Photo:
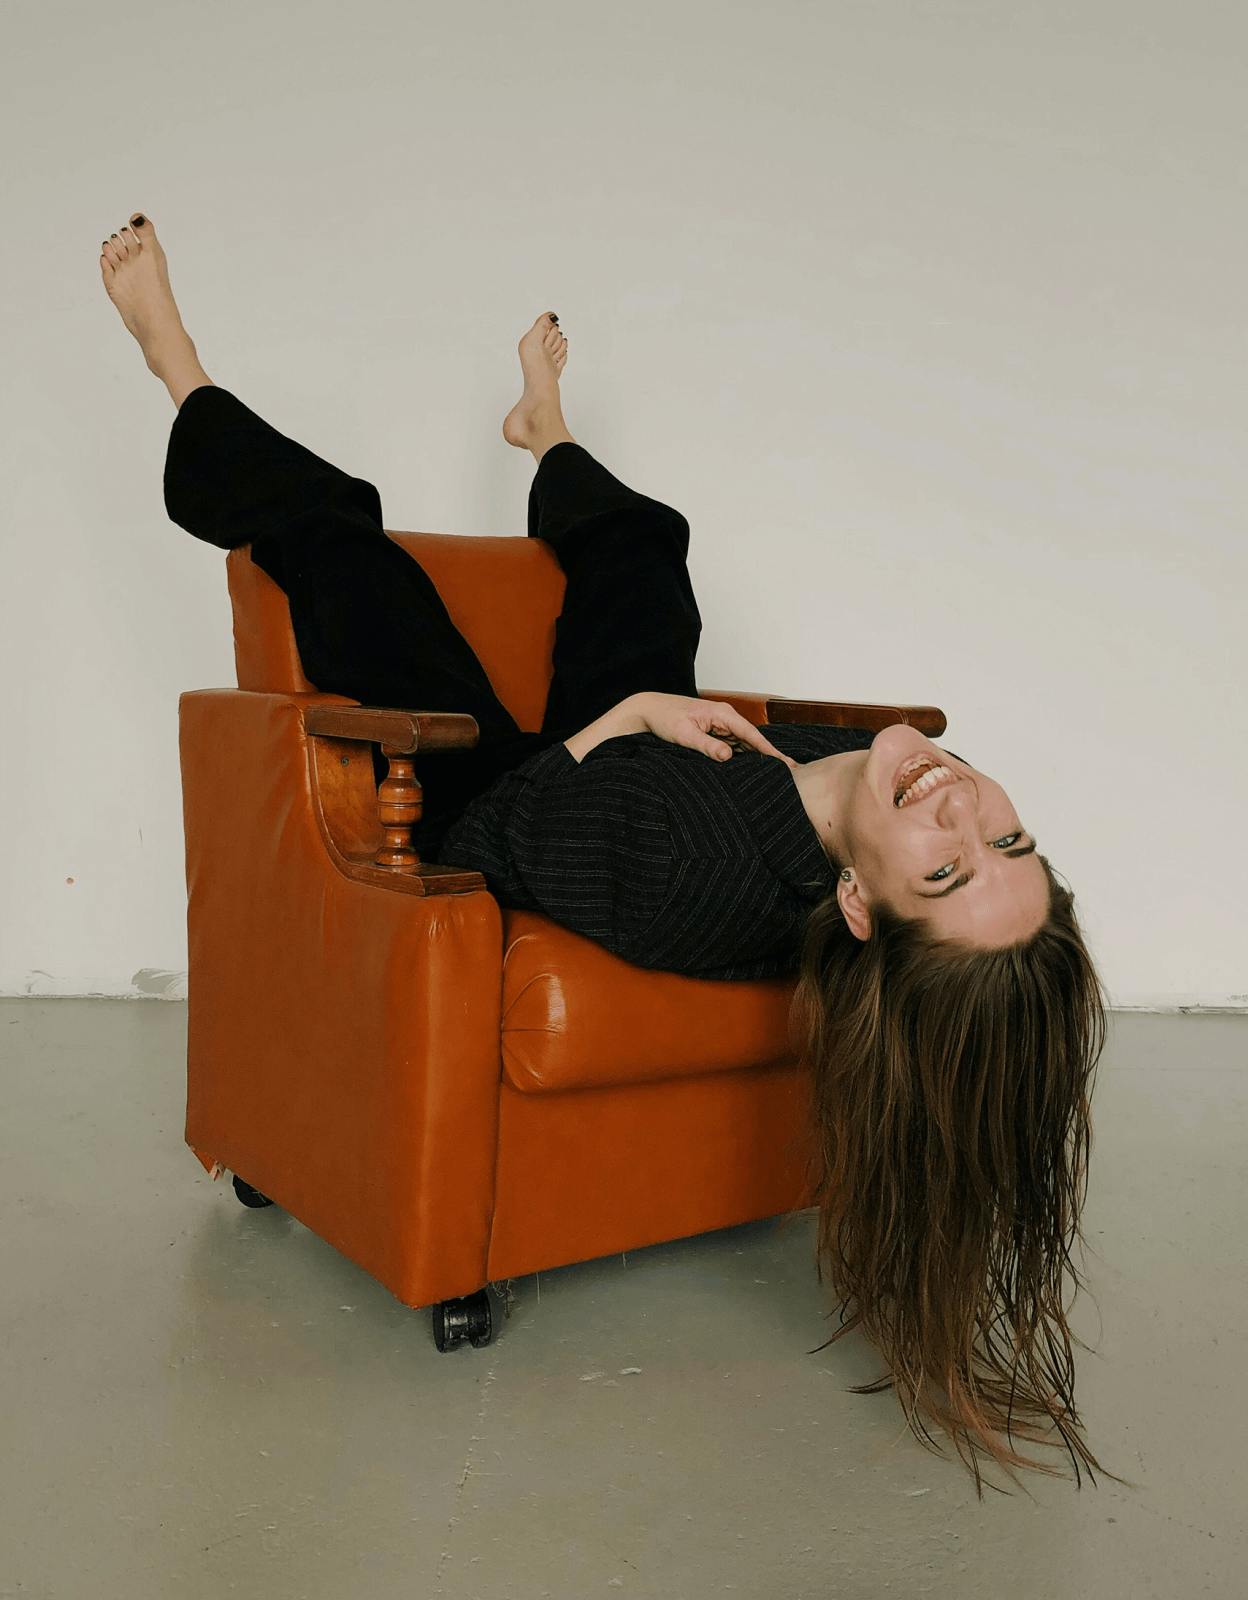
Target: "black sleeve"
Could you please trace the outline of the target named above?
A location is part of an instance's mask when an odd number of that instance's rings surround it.
[[[499,778],[569,736],[569,732],[519,732],[493,737],[470,748],[429,752],[418,750],[413,759],[413,771],[422,788],[422,816],[413,831],[413,842],[424,859],[441,863],[443,840],[476,797],[484,795]],[[388,773],[388,762],[377,745],[372,746],[375,775],[379,785]]]
[[[671,867],[671,845],[665,804],[647,764],[636,759],[637,747],[626,736],[604,742],[578,763],[562,740],[504,775],[470,804],[444,838],[439,861],[480,870],[502,905],[534,910],[632,960],[644,947],[646,933],[662,905]]]

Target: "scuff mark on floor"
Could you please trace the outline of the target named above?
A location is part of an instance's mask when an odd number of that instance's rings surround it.
[[[481,1432],[490,1389],[497,1375],[497,1369],[492,1366],[487,1371],[482,1386],[476,1421],[476,1431],[470,1437],[463,1467],[456,1489],[454,1506],[448,1520],[447,1535],[447,1546],[441,1550],[435,1577],[438,1594],[444,1593],[441,1582],[444,1569],[450,1557],[449,1543],[451,1530],[460,1520],[457,1514],[465,1487],[474,1471],[472,1445],[481,1442]],[[476,1475],[491,1475],[477,1468]]]

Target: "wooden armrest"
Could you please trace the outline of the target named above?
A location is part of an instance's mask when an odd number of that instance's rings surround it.
[[[380,744],[387,754],[409,754],[422,751],[471,748],[479,743],[479,727],[472,715],[365,706],[319,705],[306,706],[303,713],[304,728],[308,734],[358,740]]]
[[[910,724],[931,737],[945,732],[947,721],[942,709],[934,706],[903,706],[874,703],[827,702],[769,697],[767,701],[768,721],[816,724],[877,730],[896,723]]]
[[[948,725],[943,710],[936,706],[804,700],[776,696],[763,692],[699,689],[699,698],[726,700],[749,720],[759,723],[778,722],[861,728],[876,731],[896,723],[910,724],[930,737],[942,734]]]
[[[321,833],[339,870],[360,881],[397,887],[418,895],[473,892],[485,888],[484,875],[468,869],[422,862],[411,841],[411,831],[423,812],[423,791],[410,759],[413,753],[476,747],[480,728],[472,715],[322,703],[304,706],[302,716]],[[360,760],[359,743],[377,743],[388,760],[388,776],[376,787],[371,760]],[[378,821],[383,837],[377,846]]]

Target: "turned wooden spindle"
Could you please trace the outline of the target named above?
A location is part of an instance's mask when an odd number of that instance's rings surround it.
[[[423,803],[422,787],[414,774],[412,756],[382,742],[381,749],[388,761],[388,775],[378,786],[378,814],[383,827],[383,842],[373,859],[376,865],[396,871],[412,872],[420,868],[420,856],[411,844],[411,829],[422,815]]]

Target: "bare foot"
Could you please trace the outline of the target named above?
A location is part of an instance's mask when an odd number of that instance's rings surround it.
[[[559,387],[559,379],[567,359],[567,340],[558,328],[556,314],[542,313],[520,341],[518,348],[524,381],[522,396],[503,421],[503,436],[509,444],[532,451],[538,459],[552,444],[563,441],[574,442],[562,414]]]
[[[137,212],[128,225],[103,242],[99,267],[107,294],[119,311],[124,324],[139,343],[149,369],[166,384],[177,406],[191,389],[212,381],[199,363],[195,347],[183,324],[170,286],[166,255],[149,218]]]

